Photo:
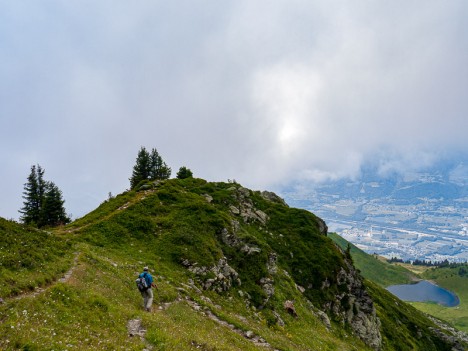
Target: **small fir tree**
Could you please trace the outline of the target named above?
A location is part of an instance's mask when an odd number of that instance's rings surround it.
[[[348,258],[352,263],[353,261],[353,259],[351,253],[351,246],[349,242],[348,241],[345,254],[346,258]]]
[[[177,178],[180,179],[192,178],[193,176],[193,174],[191,170],[184,166],[181,166],[177,174]]]

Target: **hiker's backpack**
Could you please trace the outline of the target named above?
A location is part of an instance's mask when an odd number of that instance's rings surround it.
[[[146,291],[149,287],[146,280],[146,274],[145,274],[141,276],[139,276],[136,280],[136,284],[140,292]]]

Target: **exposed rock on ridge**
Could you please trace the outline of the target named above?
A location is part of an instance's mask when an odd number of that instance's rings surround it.
[[[250,197],[250,190],[242,187],[232,187],[228,190],[234,191],[233,196],[237,201],[238,207],[231,205],[230,208],[231,213],[235,215],[239,215],[245,223],[249,223],[257,221],[264,225],[268,222],[268,216],[262,211],[255,208],[253,203]]]
[[[347,258],[345,261],[348,271],[343,268],[339,271],[336,278],[339,286],[346,288],[344,292],[335,296],[335,300],[329,305],[331,312],[336,316],[344,323],[348,323],[356,335],[368,345],[376,350],[380,350],[382,345],[382,337],[380,332],[381,322],[377,316],[375,307],[373,301],[364,286],[361,278],[354,267]]]
[[[280,197],[276,194],[272,192],[267,191],[263,191],[261,194],[263,198],[264,198],[269,201],[279,203],[285,206],[289,207],[285,201]]]
[[[197,279],[204,290],[213,290],[220,293],[229,290],[234,284],[241,285],[241,280],[239,279],[239,275],[227,262],[226,256],[218,260],[217,264],[211,267],[197,266],[197,263],[191,263],[187,260],[183,260],[182,263],[189,271],[197,275]]]

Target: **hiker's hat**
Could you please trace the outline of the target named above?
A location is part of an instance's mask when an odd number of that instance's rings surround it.
[[[147,266],[146,265],[143,269],[144,271],[148,271],[149,270]]]

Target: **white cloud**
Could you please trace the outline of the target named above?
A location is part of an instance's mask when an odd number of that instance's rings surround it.
[[[463,0],[447,2],[381,1],[288,1],[268,2],[247,0],[215,3],[143,1],[135,3],[120,1],[89,2],[6,3],[0,4],[0,119],[2,130],[9,130],[0,142],[5,167],[0,170],[2,198],[0,216],[13,217],[21,204],[21,190],[32,164],[39,163],[63,191],[71,212],[78,215],[88,211],[110,192],[116,193],[125,190],[139,146],[157,147],[176,173],[179,166],[186,165],[198,176],[213,180],[236,179],[248,186],[265,188],[295,179],[319,179],[357,176],[363,162],[378,160],[382,172],[421,167],[452,151],[467,152],[468,69],[467,3]]]

